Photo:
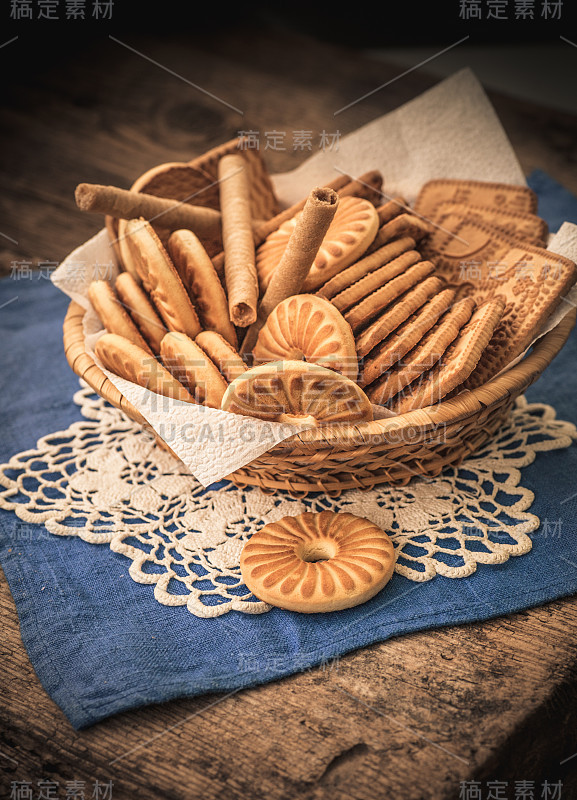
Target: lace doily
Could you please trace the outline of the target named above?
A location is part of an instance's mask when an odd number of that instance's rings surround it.
[[[14,511],[24,522],[41,523],[54,535],[74,535],[92,544],[106,544],[131,560],[129,575],[139,583],[154,585],[154,597],[164,605],[184,605],[196,616],[215,617],[233,610],[254,614],[268,611],[271,607],[255,599],[243,584],[239,568],[240,553],[247,538],[266,523],[307,510],[345,510],[369,518],[389,533],[398,551],[396,571],[412,581],[428,581],[438,574],[457,579],[473,574],[479,564],[502,564],[511,556],[522,556],[532,548],[529,533],[539,527],[539,519],[528,511],[535,495],[520,485],[520,468],[532,463],[538,451],[566,448],[577,435],[574,424],[558,420],[552,407],[542,404],[528,404],[521,398],[497,437],[458,467],[449,468],[436,480],[416,479],[405,487],[382,486],[369,491],[349,490],[336,499],[321,495],[295,500],[285,493],[266,494],[256,488],[239,489],[228,482],[206,491],[173,457],[161,449],[146,432],[83,385],[74,397],[85,419],[40,439],[35,449],[22,452],[0,467],[0,507]]]

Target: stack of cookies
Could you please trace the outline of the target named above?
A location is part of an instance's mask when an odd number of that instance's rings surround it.
[[[104,366],[116,374],[176,399],[277,421],[306,421],[312,425],[370,420],[379,405],[397,414],[435,404],[442,399],[485,383],[525,351],[577,277],[574,262],[545,250],[549,230],[536,213],[536,197],[528,187],[460,180],[434,180],[423,186],[413,208],[400,196],[382,201],[382,178],[376,170],[356,180],[342,177],[329,186],[314,188],[300,204],[274,215],[255,199],[253,154],[227,152],[216,163],[218,201],[202,207],[174,199],[175,165],[165,165],[168,188],[163,198],[161,168],[131,191],[82,184],[77,191],[79,207],[119,217],[117,244],[124,268],[114,283],[94,281],[89,296],[107,332],[97,342],[95,352]],[[186,171],[179,171],[179,193],[187,194]]]

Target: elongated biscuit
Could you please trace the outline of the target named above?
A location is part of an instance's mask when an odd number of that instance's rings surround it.
[[[115,288],[119,298],[153,351],[157,354],[160,352],[160,342],[167,331],[147,294],[129,272],[122,272],[116,277]]]
[[[404,391],[393,398],[387,406],[397,413],[403,413],[437,403],[446,395],[465,381],[475,368],[493,335],[505,309],[505,302],[500,298],[495,298],[482,304],[474,313],[469,322],[461,331],[459,335],[435,367],[422,375]]]
[[[405,211],[410,210],[406,200],[402,196],[398,196],[389,199],[386,203],[377,207],[377,212],[379,219],[379,226],[382,226]]]
[[[216,332],[212,331],[204,331],[197,335],[195,341],[207,354],[211,360],[217,367],[226,380],[230,382],[248,369],[246,364],[236,349],[222,336]]]
[[[366,386],[376,380],[392,366],[418,345],[424,335],[436,324],[438,320],[452,305],[455,295],[454,290],[444,289],[432,298],[421,308],[411,316],[377,346],[364,360],[363,370],[358,385]]]
[[[378,231],[379,242],[385,243],[394,239],[410,236],[418,242],[423,238],[431,234],[435,227],[427,220],[411,213],[404,213],[397,216],[382,226]]]
[[[386,283],[345,313],[345,320],[350,324],[354,335],[373,320],[385,306],[394,301],[409,289],[431,274],[434,270],[433,263],[426,261],[421,261]]]
[[[222,398],[228,384],[216,366],[202,349],[186,335],[178,332],[169,332],[163,339],[161,345],[161,354],[163,362],[166,367],[177,380],[183,384],[199,404],[219,409]]]
[[[370,295],[385,284],[400,275],[404,274],[412,266],[423,261],[419,251],[412,250],[402,254],[397,258],[385,264],[378,269],[371,272],[336,295],[332,297],[331,302],[343,313]]]
[[[124,337],[117,334],[107,333],[99,338],[95,346],[95,353],[106,369],[122,378],[158,394],[187,402],[194,402],[193,398],[186,389],[150,352],[143,349]]]
[[[384,309],[377,319],[356,337],[356,343],[357,353],[360,358],[366,355],[384,339],[394,331],[412,314],[434,295],[442,289],[444,281],[436,276],[430,276],[417,285]],[[451,292],[451,299],[455,293]]]
[[[168,242],[168,249],[177,270],[192,299],[204,330],[217,331],[233,346],[237,346],[236,330],[229,317],[228,303],[225,292],[211,260],[199,239],[192,231],[183,229],[172,232]]]
[[[391,262],[404,253],[415,249],[415,241],[409,237],[404,237],[380,248],[369,256],[364,257],[340,272],[314,293],[327,299],[331,299],[370,273]]]
[[[159,314],[170,331],[180,331],[194,338],[201,330],[198,317],[184,286],[169,256],[151,225],[144,219],[126,221],[126,242],[131,252],[133,263]]]
[[[106,280],[98,280],[91,283],[88,290],[89,299],[97,312],[104,326],[109,333],[116,333],[128,339],[149,353],[152,352],[148,344],[123,306],[113,287]]]
[[[471,318],[476,302],[471,298],[464,298],[454,305],[428,332],[417,346],[402,357],[392,369],[384,374],[368,392],[371,399],[374,403],[384,404],[406,386],[435,365],[442,357],[461,330]]]

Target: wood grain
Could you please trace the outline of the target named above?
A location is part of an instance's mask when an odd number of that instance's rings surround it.
[[[0,716],[0,767],[7,784],[16,780],[95,781],[114,781],[114,798],[217,798],[226,793],[227,798],[326,798],[361,800],[391,796],[410,800],[457,797],[461,780],[532,780],[564,780],[564,799],[577,789],[577,776],[570,762],[563,766],[559,763],[577,750],[575,645],[568,633],[577,623],[577,599],[566,600],[493,621],[409,635],[359,650],[325,665],[276,682],[236,693],[179,700],[120,714],[82,732],[74,731],[40,686],[17,636],[17,617],[5,581],[0,585],[0,613],[10,636],[0,644],[3,667],[3,701]]]
[[[179,700],[118,715],[82,732],[74,731],[38,681],[22,645],[13,601],[3,577],[0,583],[0,659],[0,798],[9,797],[10,781],[59,780],[63,797],[65,781],[114,781],[113,799],[268,798],[441,800],[458,797],[460,780],[564,780],[563,800],[577,796],[577,758],[560,763],[576,752],[577,662],[573,632],[577,623],[577,599],[569,599],[497,620],[410,635],[351,653],[330,665],[227,697],[213,696]],[[398,68],[368,60],[355,51],[277,32],[262,36],[242,30],[219,37],[126,38],[129,44],[245,112],[244,117],[104,37],[70,64],[48,69],[36,85],[12,83],[6,89],[4,124],[0,139],[0,168],[5,178],[1,231],[19,244],[0,237],[3,272],[10,272],[11,261],[59,259],[100,229],[102,221],[75,208],[74,187],[81,181],[127,186],[149,166],[168,160],[187,160],[242,130],[339,130],[343,135],[418,94],[436,81],[422,71],[413,72],[335,119],[332,112],[397,75]],[[575,159],[577,121],[574,117],[489,93],[526,172],[538,166],[577,191],[577,177],[569,168]],[[290,137],[285,151],[263,151],[272,172],[294,168],[309,152],[292,151]]]

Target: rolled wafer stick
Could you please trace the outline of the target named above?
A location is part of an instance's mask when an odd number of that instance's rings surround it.
[[[344,173],[326,184],[327,188],[333,189],[341,196],[356,196],[371,200],[371,202],[378,202],[378,196],[375,200],[382,185],[382,175],[377,170],[362,174],[356,181]],[[306,198],[282,211],[271,219],[264,221],[256,221],[254,225],[255,244],[257,248],[267,237],[271,233],[277,229],[282,223],[296,215],[304,206]],[[220,278],[224,273],[224,252],[220,252],[213,259],[213,263]]]
[[[257,319],[248,330],[242,344],[240,353],[249,353],[255,345],[259,332],[269,315],[278,304],[290,296],[299,294],[337,209],[340,197],[334,190],[327,187],[316,188],[311,191],[296,225],[289,239],[283,255],[273,273],[265,293],[260,302]]]
[[[231,322],[240,327],[246,327],[256,321],[259,290],[257,273],[255,263],[255,244],[252,229],[251,211],[246,161],[243,156],[236,154],[222,156],[218,164],[219,189],[222,218],[222,230],[225,259],[225,280],[228,298],[229,315]]]
[[[80,183],[75,190],[76,203],[81,210],[89,212],[102,213],[118,218],[127,219],[142,217],[149,221],[161,218],[162,225],[171,228],[185,228],[191,230],[200,236],[220,235],[221,219],[220,212],[211,208],[159,197],[142,192],[124,190],[116,187],[85,183]]]

